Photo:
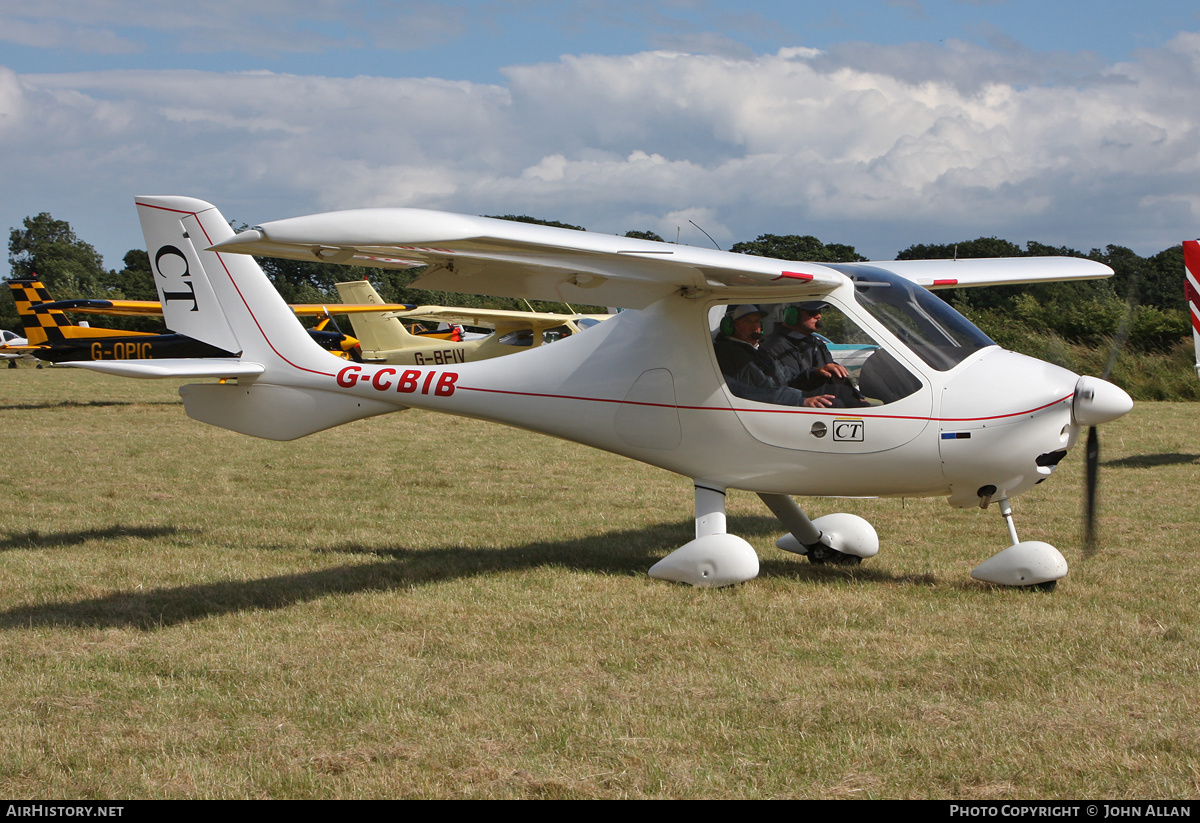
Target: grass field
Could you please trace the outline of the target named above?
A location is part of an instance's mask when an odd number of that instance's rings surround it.
[[[706,591],[650,580],[645,569],[692,536],[692,493],[688,480],[572,444],[480,423],[413,411],[365,421],[288,444],[251,439],[187,420],[172,384],[28,368],[0,373],[0,422],[6,459],[0,515],[1,796],[39,798],[457,797],[1192,798],[1200,796],[1197,511],[1194,495],[1200,484],[1200,425],[1195,404],[1147,403],[1103,430],[1101,554],[1083,562],[1079,549],[1080,448],[1051,480],[1013,503],[1019,536],[1057,544],[1073,568],[1054,594],[992,588],[968,579],[969,570],[1008,542],[999,513],[951,510],[943,500],[800,501],[814,515],[843,509],[868,517],[880,532],[882,553],[852,571],[818,568],[773,548],[780,528],[753,494],[732,493],[729,526],[759,549],[763,574],[744,586]]]

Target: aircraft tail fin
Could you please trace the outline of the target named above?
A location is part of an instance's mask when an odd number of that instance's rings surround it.
[[[1183,242],[1183,247],[1185,267],[1185,280],[1184,287],[1193,333],[1196,356],[1195,368],[1200,377],[1200,241],[1192,240]]]
[[[209,251],[213,245],[235,235],[228,223],[213,205],[189,197],[137,197],[138,210],[167,325],[174,331],[238,354],[238,360],[224,363],[180,362],[138,365],[128,361],[122,365],[126,376],[159,377],[218,376],[236,377],[238,382],[185,385],[180,390],[188,416],[209,424],[263,438],[287,441],[362,418],[397,410],[396,405],[325,390],[315,378],[332,378],[344,362],[315,343],[251,256]]]
[[[373,353],[409,348],[421,343],[404,326],[399,318],[372,313],[350,315],[350,320],[356,337],[360,343],[364,352],[369,356]],[[367,279],[343,283],[337,283],[336,287],[343,303],[382,305],[384,301]]]
[[[18,314],[21,318],[25,335],[29,345],[40,345],[63,341],[65,337],[62,328],[74,327],[71,321],[61,310],[37,311],[39,305],[54,302],[43,283],[38,279],[26,280],[10,280],[9,284]]]
[[[262,364],[265,377],[284,378],[286,370],[329,374],[331,355],[314,342],[251,256],[208,251],[213,245],[236,234],[215,206],[197,199],[173,196],[140,196],[136,200],[166,324],[172,330],[228,351],[239,352],[242,360]]]

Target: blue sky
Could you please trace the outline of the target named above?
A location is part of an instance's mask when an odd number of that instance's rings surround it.
[[[253,223],[322,210],[377,205],[421,206],[473,213],[528,213],[612,232],[649,227],[669,237],[694,218],[725,246],[763,232],[811,234],[889,258],[911,242],[945,242],[989,235],[1083,248],[1114,242],[1147,254],[1195,234],[1200,202],[1200,119],[1191,96],[1200,78],[1200,13],[1194,3],[1107,4],[945,0],[854,0],[842,3],[661,1],[357,2],[350,0],[265,0],[251,5],[225,0],[180,6],[142,0],[0,2],[0,220],[8,229],[41,210],[68,221],[116,267],[124,250],[142,246],[131,197],[142,193],[195,195],[213,201],[232,219]]]
[[[998,48],[1042,52],[1092,52],[1112,61],[1127,59],[1134,49],[1158,47],[1180,31],[1197,28],[1200,12],[1194,3],[1169,1],[1140,4],[1021,0],[848,0],[841,2],[737,2],[614,0],[563,2],[552,0],[446,0],[439,2],[324,2],[198,3],[193,11],[161,9],[161,4],[133,2],[21,2],[0,2],[5,63],[15,70],[33,73],[137,68],[224,71],[266,70],[337,77],[369,75],[435,77],[484,83],[502,82],[505,65],[555,61],[563,54],[622,55],[663,48],[741,56],[797,45],[823,49],[854,42],[887,45],[957,39]]]

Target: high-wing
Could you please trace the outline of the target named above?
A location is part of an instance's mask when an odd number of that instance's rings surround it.
[[[735,286],[770,286],[773,282],[792,292],[800,282],[830,289],[842,280],[838,274],[818,264],[796,263],[711,250],[503,220],[412,209],[366,209],[314,215],[267,223],[218,243],[212,250],[389,268],[389,260],[421,261],[430,267],[412,286],[419,288],[542,300],[641,308],[672,292],[720,290]]]
[[[38,305],[40,311],[56,310],[115,316],[163,316],[162,307],[160,301],[146,301],[91,299],[71,299]],[[323,316],[329,314],[343,314],[393,312],[404,312],[412,310],[415,306],[411,304],[344,304],[330,303],[328,304],[289,304],[294,313],[300,316]]]
[[[214,245],[215,251],[390,268],[420,262],[430,267],[413,286],[455,292],[641,308],[672,292],[703,293],[750,286],[768,300],[774,293],[795,292],[798,284],[809,283],[817,293],[842,281],[837,272],[869,277],[870,268],[883,269],[930,288],[1101,278],[1112,275],[1109,268],[1093,261],[1062,257],[977,260],[891,261],[862,264],[827,264],[787,261],[503,220],[416,209],[384,208],[332,212],[265,223]]]
[[[1019,284],[1054,281],[1098,279],[1111,276],[1112,271],[1108,266],[1088,259],[1067,257],[1028,257],[1024,258],[1007,258],[911,260],[827,265],[854,277],[869,277],[871,269],[881,269],[905,278],[929,289],[953,288],[992,285]]]

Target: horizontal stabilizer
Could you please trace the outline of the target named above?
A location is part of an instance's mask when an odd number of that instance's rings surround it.
[[[280,441],[292,440],[353,421],[405,409],[394,404],[325,391],[268,384],[241,385],[227,384],[192,384],[181,387],[180,394],[183,399],[186,413],[191,417],[202,422],[251,436]]]
[[[160,378],[180,377],[197,378],[201,377],[228,378],[255,376],[262,374],[265,368],[261,365],[230,358],[180,358],[169,359],[77,361],[65,362],[60,365],[91,370],[117,376],[155,379]]]

